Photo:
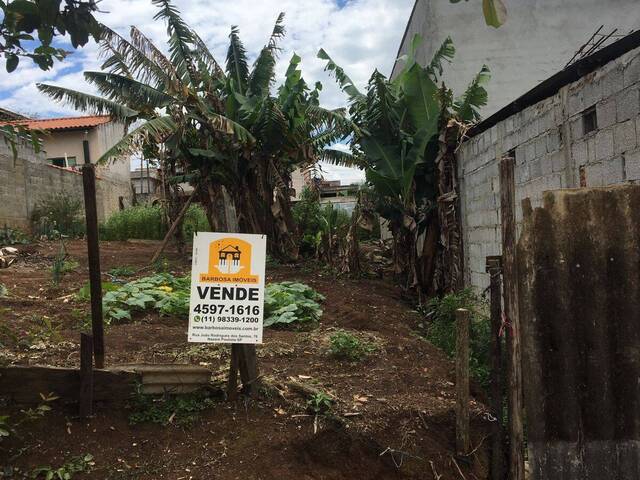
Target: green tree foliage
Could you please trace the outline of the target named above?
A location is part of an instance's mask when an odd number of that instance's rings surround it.
[[[421,40],[419,36],[414,36],[409,54],[398,60],[404,61],[404,67],[398,76],[390,80],[376,70],[372,75],[363,94],[353,82],[323,49],[317,55],[326,61],[326,70],[332,73],[349,100],[349,112],[355,127],[350,146],[353,156],[364,166],[367,180],[373,189],[377,212],[388,221],[394,240],[395,265],[396,273],[403,278],[406,289],[416,289],[421,295],[430,281],[421,266],[435,257],[438,223],[438,160],[441,155],[440,132],[453,121],[461,125],[479,119],[478,108],[486,104],[487,95],[483,85],[489,78],[487,67],[483,67],[462,96],[454,98],[452,91],[445,86],[441,78],[443,63],[452,61],[455,51],[451,38],[445,41],[428,65],[422,66],[415,61],[415,52]],[[424,248],[418,249],[419,238]]]
[[[85,72],[86,79],[97,87],[101,95],[95,96],[51,85],[39,85],[40,89],[56,100],[64,101],[79,109],[111,115],[128,123],[137,122],[135,128],[102,156],[101,163],[119,158],[141,149],[180,166],[187,179],[196,185],[211,225],[216,231],[237,230],[244,232],[268,234],[270,251],[280,257],[296,257],[296,246],[289,202],[290,175],[295,168],[307,166],[325,158],[337,162],[348,161],[325,147],[350,134],[351,127],[342,110],[326,110],[319,106],[320,83],[310,88],[302,77],[297,54],[291,57],[284,84],[274,87],[278,45],[284,34],[283,15],[279,16],[270,37],[251,66],[237,28],[231,30],[225,69],[213,56],[199,36],[182,20],[177,9],[167,0],[153,0],[159,11],[155,18],[167,23],[168,57],[134,26],[128,40],[104,26],[100,44],[106,59],[100,72]]]
[[[0,9],[3,15],[0,21],[0,54],[4,54],[6,70],[10,73],[16,69],[21,58],[29,58],[43,70],[47,70],[53,66],[54,60],[62,60],[68,53],[64,49],[52,47],[52,42],[55,36],[69,35],[71,43],[74,48],[85,45],[91,37],[97,38],[99,30],[98,23],[92,15],[97,9],[97,0],[84,1],[80,0],[48,0],[0,0]],[[38,45],[34,49],[29,42],[34,42]]]

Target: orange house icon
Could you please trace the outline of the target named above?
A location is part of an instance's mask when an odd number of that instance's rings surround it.
[[[209,244],[208,273],[200,273],[200,282],[239,283],[258,283],[259,277],[251,273],[252,246],[250,243],[238,238],[229,237],[213,241]]]

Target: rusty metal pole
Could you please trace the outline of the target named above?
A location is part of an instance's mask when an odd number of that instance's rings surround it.
[[[93,339],[93,349],[96,368],[100,369],[104,368],[104,345],[101,276],[100,261],[96,194],[95,167],[90,161],[89,143],[85,139],[83,143],[84,155],[84,163],[82,170],[86,225],[86,237],[88,252],[91,302],[92,335]]]

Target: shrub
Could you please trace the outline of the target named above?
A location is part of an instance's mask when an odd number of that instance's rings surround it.
[[[482,300],[470,289],[465,289],[455,293],[432,299],[427,306],[427,314],[428,320],[425,326],[425,336],[432,343],[443,350],[448,356],[454,357],[456,348],[456,334],[455,311],[461,308],[468,309],[471,313],[470,338],[470,367],[471,375],[484,387],[488,386],[490,369],[490,351],[491,331],[486,302]]]
[[[85,229],[82,200],[76,196],[65,192],[61,192],[48,195],[36,204],[31,215],[31,220],[34,232],[39,236],[45,236],[48,238],[57,238],[62,235],[70,237],[78,237],[84,234]]]
[[[265,291],[264,327],[276,325],[286,325],[294,323],[307,324],[317,322],[322,314],[322,311],[318,302],[324,300],[323,296],[310,287],[304,284],[295,282],[282,282],[267,285]]]
[[[353,361],[357,361],[363,359],[375,350],[375,347],[370,343],[360,339],[354,335],[343,330],[340,330],[330,336],[330,342],[329,353],[333,356],[337,358]]]

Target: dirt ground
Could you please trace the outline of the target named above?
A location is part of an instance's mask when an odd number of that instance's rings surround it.
[[[260,373],[266,384],[278,389],[293,379],[330,393],[336,400],[331,418],[321,417],[314,432],[314,417],[305,413],[292,398],[266,394],[257,399],[217,402],[190,427],[129,424],[127,406],[98,405],[95,416],[86,422],[77,418],[77,407],[55,403],[43,418],[21,424],[15,435],[0,440],[0,466],[4,466],[5,478],[25,478],[14,471],[27,472],[40,465],[61,465],[70,457],[91,453],[96,461],[90,472],[76,474],[73,478],[114,479],[388,479],[486,479],[488,411],[480,401],[472,401],[472,456],[455,458],[453,363],[440,351],[414,333],[420,319],[388,279],[372,278],[359,279],[337,278],[311,264],[267,267],[267,281],[298,280],[308,284],[326,296],[319,328],[308,331],[265,330],[265,343],[258,348]],[[88,316],[89,305],[73,295],[87,282],[86,245],[78,240],[67,244],[68,252],[81,266],[66,275],[58,288],[51,285],[51,263],[61,247],[55,241],[21,247],[18,263],[0,271],[0,280],[10,291],[9,297],[0,299],[0,364],[77,366],[79,362],[79,333]],[[107,366],[135,363],[188,363],[204,365],[217,372],[213,375],[223,381],[229,361],[228,346],[187,344],[187,320],[147,312],[128,323],[109,326],[105,333]],[[141,268],[148,264],[157,242],[102,242],[101,249],[102,272],[124,265]],[[345,329],[376,344],[376,352],[360,362],[339,361],[328,355],[328,336],[337,329]],[[176,273],[188,273],[190,258],[168,251],[169,270]],[[21,406],[0,403],[0,414],[19,418]],[[44,325],[34,335],[33,324]],[[147,269],[135,277],[151,273]]]

